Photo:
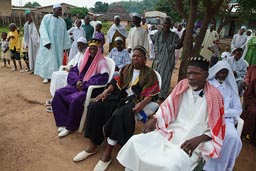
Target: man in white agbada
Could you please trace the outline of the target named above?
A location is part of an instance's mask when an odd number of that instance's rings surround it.
[[[83,57],[87,46],[87,42],[86,38],[82,37],[81,37],[77,39],[77,44],[78,52],[74,57],[73,59],[69,61],[67,67],[66,65],[65,70],[59,71],[57,71],[53,72],[52,77],[51,83],[50,86],[50,91],[53,98],[54,95],[56,90],[63,87],[67,85],[67,81],[68,71],[73,67],[77,65],[78,65],[78,69],[80,64],[80,63]]]
[[[57,71],[62,63],[63,59],[63,50],[68,49],[70,48],[71,44],[70,40],[67,33],[65,21],[60,17],[62,14],[62,8],[60,4],[55,4],[53,7],[53,14],[48,14],[43,17],[40,27],[39,31],[40,35],[40,47],[37,56],[37,58],[35,66],[34,74],[41,76],[43,79],[43,83],[48,83],[48,79],[51,79],[52,73],[55,71]]]
[[[126,27],[119,23],[121,22],[121,21],[119,16],[115,16],[114,19],[114,23],[109,29],[107,33],[107,40],[109,44],[109,53],[115,46],[116,48],[115,43],[115,41],[114,41],[116,37],[121,37],[123,40],[123,48],[125,48],[126,39],[127,35]]]
[[[208,160],[204,166],[204,171],[232,171],[235,164],[235,161],[238,156],[240,152],[242,147],[242,143],[239,135],[235,127],[236,122],[236,117],[239,117],[242,112],[242,108],[235,79],[229,64],[225,61],[220,61],[211,68],[210,67],[208,79],[209,83],[218,89],[222,95],[224,100],[224,111],[226,126],[226,133],[222,148],[220,153],[220,157],[217,159],[212,159]]]
[[[209,63],[202,57],[191,57],[187,71],[187,78],[179,82],[172,92],[162,104],[152,119],[147,122],[145,127],[144,132],[148,132],[152,130],[156,127],[156,130],[150,133],[135,135],[124,145],[118,154],[117,159],[127,170],[140,171],[187,171],[192,170],[196,166],[200,156],[207,158],[217,158],[221,149],[225,134],[224,111],[223,100],[221,95],[217,89],[206,81],[208,74],[208,67]]]
[[[157,27],[156,29],[155,25],[151,25],[149,32],[149,57],[151,60],[155,59],[154,45],[153,38],[156,32],[157,33],[158,32]]]
[[[236,82],[238,89],[239,96],[241,97],[243,93],[243,84],[248,65],[247,61],[242,58],[243,53],[243,49],[241,48],[237,48],[234,52],[234,56],[228,59],[227,61],[230,65],[232,70],[235,77]]]
[[[135,46],[139,45],[144,47],[147,51],[148,53],[148,44],[149,46],[148,39],[148,31],[141,27],[140,22],[141,24],[141,18],[140,14],[136,13],[134,13],[132,17],[132,21],[135,26],[136,27],[131,28],[128,35],[127,39],[128,43],[128,47],[127,48],[130,53],[134,48]]]
[[[214,25],[210,25],[210,27],[206,32],[202,45],[202,48],[200,54],[202,56],[208,60],[210,61],[210,60],[212,56],[212,55],[214,53],[207,48],[211,46],[214,45],[214,41],[218,39],[219,39],[219,35],[218,34],[214,29],[215,26]]]
[[[244,26],[242,26],[239,31],[240,32],[234,35],[232,40],[231,43],[231,51],[232,53],[235,49],[240,48],[245,49],[246,44],[247,40],[247,36],[244,33],[246,29],[246,27]]]
[[[83,37],[85,37],[85,33],[82,27],[81,26],[81,21],[82,20],[78,19],[76,21],[76,26],[71,28],[67,31],[73,41],[72,44],[72,46],[69,53],[69,61],[72,60],[77,53],[78,51],[77,42],[78,38]]]
[[[32,16],[30,11],[26,11],[26,19],[27,21],[24,26],[24,39],[25,43],[28,47],[29,66],[29,67],[32,72],[34,71],[36,59],[39,47],[40,40],[39,36],[38,31],[33,21]]]

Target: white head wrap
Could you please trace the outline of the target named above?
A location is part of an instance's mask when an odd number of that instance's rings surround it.
[[[63,8],[62,7],[60,3],[55,4],[53,5],[53,9],[61,7],[59,8]]]
[[[227,81],[227,83],[238,96],[238,90],[234,75],[229,63],[226,61],[220,61],[218,62],[213,66],[209,69],[209,73],[208,80],[210,80],[214,78],[215,78],[216,74],[221,70],[224,69],[228,69],[228,75],[225,80],[226,83]]]
[[[123,38],[121,37],[117,37],[116,36],[115,41],[123,41]]]
[[[86,43],[87,43],[87,39],[84,37],[79,37],[77,41],[77,42]]]

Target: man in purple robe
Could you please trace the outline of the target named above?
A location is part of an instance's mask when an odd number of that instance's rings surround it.
[[[109,69],[107,65],[107,61],[101,53],[100,50],[100,40],[93,39],[88,42],[89,46],[86,51],[83,59],[78,67],[77,65],[70,70],[67,80],[68,84],[67,86],[57,90],[55,93],[52,103],[52,107],[55,119],[56,125],[58,127],[59,137],[63,137],[67,135],[72,131],[78,129],[79,125],[84,108],[83,104],[85,100],[88,87],[91,85],[102,85],[107,83],[109,75]],[[95,96],[101,92],[94,92]]]

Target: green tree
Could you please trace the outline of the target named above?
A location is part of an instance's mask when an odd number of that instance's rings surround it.
[[[31,2],[27,2],[23,7],[28,8],[33,8],[33,4]]]
[[[108,3],[105,3],[104,1],[104,3],[100,1],[96,1],[98,2],[95,2],[94,8],[92,8],[93,12],[106,12],[107,11],[109,7]]]
[[[88,9],[85,7],[80,7],[76,8],[72,8],[70,11],[73,16],[77,16],[75,15],[80,14],[81,18],[84,18],[88,13]]]
[[[182,19],[178,12],[171,7],[171,5],[167,5],[165,4],[169,4],[168,0],[158,0],[154,7],[155,9],[155,10],[163,12],[165,12],[169,17],[170,15],[174,22],[176,22],[181,21]]]
[[[42,6],[37,2],[32,2],[34,3],[30,2],[28,2],[22,7],[29,8],[34,8],[40,6]]]

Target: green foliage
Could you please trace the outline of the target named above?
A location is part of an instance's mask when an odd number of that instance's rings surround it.
[[[109,6],[109,4],[104,2],[104,3],[100,1],[98,1],[94,4],[94,8],[92,8],[92,11],[95,12],[106,12],[108,10]]]
[[[252,15],[253,13],[255,16],[256,12],[256,5],[255,0],[237,0],[237,2],[239,5],[238,12],[243,15],[248,16]]]
[[[8,33],[9,32],[9,28],[7,27],[0,27],[0,36],[2,32],[7,32]]]
[[[105,34],[103,35],[107,35],[107,33],[112,24],[105,22],[102,23],[102,28],[101,32]]]
[[[80,14],[81,18],[84,18],[88,13],[88,9],[85,7],[79,7],[77,8],[72,8],[70,11],[72,15],[73,16],[77,16],[75,15]]]
[[[154,7],[155,9],[155,10],[159,11],[164,12],[173,19],[174,22],[181,21],[181,18],[177,11],[172,9],[171,5],[168,0],[158,0]]]
[[[34,8],[40,6],[42,6],[37,2],[28,2],[22,7],[29,8]]]
[[[142,14],[146,11],[151,11],[156,9],[154,7],[157,2],[156,0],[149,0],[135,1],[129,0],[131,1],[121,1],[121,4],[128,12],[129,13],[137,12]]]

